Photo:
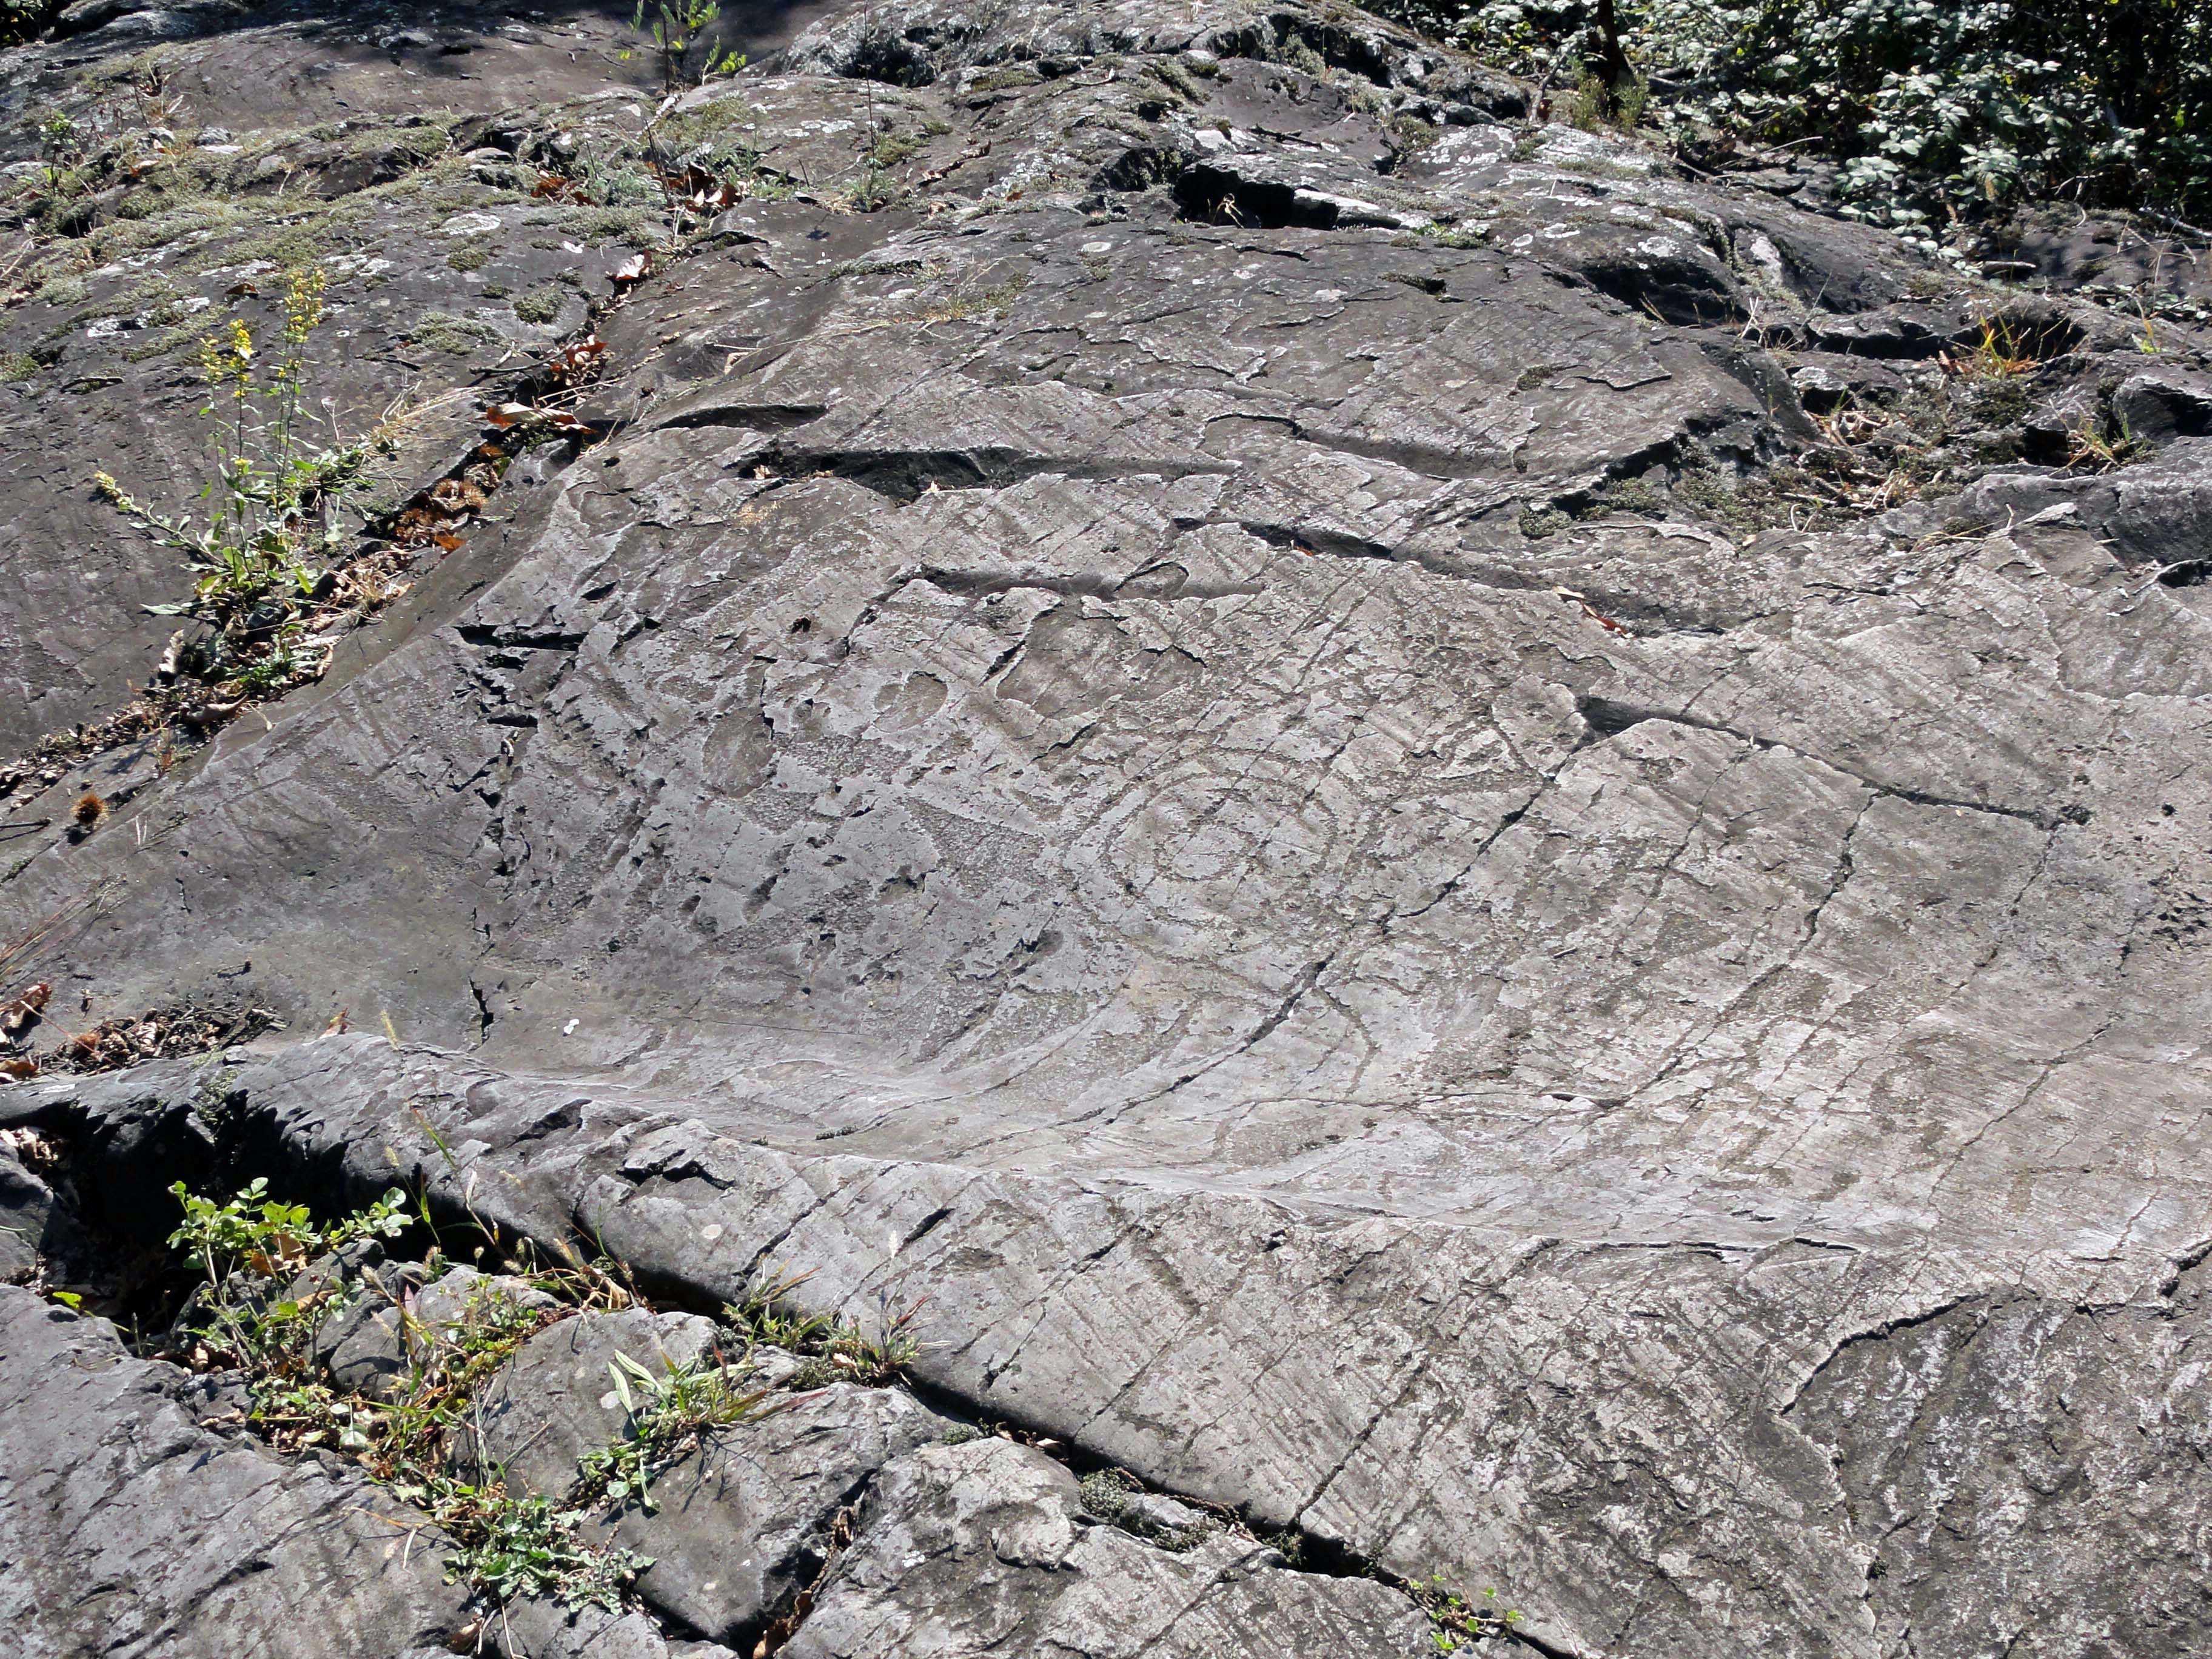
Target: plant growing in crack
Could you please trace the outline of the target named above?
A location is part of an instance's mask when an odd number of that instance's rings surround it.
[[[383,1277],[364,1262],[348,1278],[328,1254],[350,1244],[396,1239],[410,1224],[404,1194],[396,1189],[364,1208],[323,1225],[305,1207],[273,1198],[259,1179],[227,1200],[203,1198],[175,1186],[185,1215],[170,1240],[204,1275],[193,1307],[203,1321],[177,1357],[200,1371],[243,1367],[248,1377],[245,1423],[282,1452],[322,1447],[348,1459],[422,1513],[413,1518],[385,1517],[400,1528],[438,1528],[452,1543],[447,1574],[496,1604],[529,1594],[617,1611],[647,1558],[589,1541],[580,1530],[590,1510],[459,1478],[450,1461],[479,1392],[532,1335],[565,1316],[633,1304],[626,1287],[588,1263],[538,1267],[527,1255],[501,1264],[534,1295],[517,1297],[509,1280],[479,1280],[456,1316],[431,1321],[416,1313],[413,1277]],[[334,1386],[315,1354],[317,1331],[361,1294],[389,1301],[396,1313],[404,1367],[376,1395]],[[441,1276],[453,1265],[434,1249],[422,1265],[423,1278]]]
[[[622,1611],[623,1592],[653,1560],[624,1549],[593,1549],[577,1537],[581,1512],[560,1509],[542,1496],[493,1502],[484,1506],[476,1537],[447,1559],[447,1582],[465,1581],[480,1588],[500,1604],[526,1595],[551,1597],[574,1609],[593,1605],[612,1613]],[[438,1516],[451,1528],[451,1514]]]
[[[1433,1574],[1426,1584],[1417,1581],[1407,1588],[1431,1620],[1432,1639],[1438,1654],[1455,1654],[1464,1645],[1510,1635],[1522,1620],[1522,1614],[1516,1609],[1498,1607],[1496,1589],[1486,1589],[1479,1599],[1472,1601],[1457,1589],[1448,1585],[1441,1574]]]
[[[207,624],[212,635],[194,653],[203,679],[235,682],[240,696],[262,695],[301,674],[315,647],[301,638],[300,619],[330,580],[323,564],[344,542],[338,512],[346,496],[368,486],[370,458],[394,449],[389,434],[380,429],[357,443],[315,446],[306,431],[307,345],[324,317],[324,273],[296,270],[287,281],[280,348],[268,368],[249,325],[234,319],[227,333],[204,337],[199,363],[210,399],[200,413],[210,423],[208,479],[198,493],[210,504],[204,520],[162,514],[143,504],[104,470],[94,480],[101,496],[150,540],[183,553],[197,579],[187,600],[145,607],[150,613],[189,617]]]
[[[805,1356],[808,1363],[792,1378],[794,1387],[818,1387],[842,1380],[879,1386],[894,1381],[921,1356],[921,1346],[915,1328],[927,1298],[895,1310],[888,1285],[877,1292],[875,1331],[872,1334],[859,1324],[799,1310],[791,1295],[811,1274],[787,1273],[779,1269],[764,1275],[739,1302],[725,1305],[724,1318],[750,1341],[763,1343]]]
[[[608,1364],[616,1392],[626,1417],[622,1438],[586,1455],[580,1462],[580,1489],[586,1501],[635,1502],[648,1511],[655,1507],[650,1491],[650,1475],[695,1445],[704,1432],[766,1416],[769,1389],[742,1389],[738,1385],[747,1369],[715,1358],[711,1363],[672,1365],[658,1376],[629,1355],[617,1353]]]

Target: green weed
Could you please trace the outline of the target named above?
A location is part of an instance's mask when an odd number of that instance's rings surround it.
[[[695,84],[703,85],[710,77],[733,75],[747,63],[744,54],[722,50],[717,0],[659,0],[649,15],[646,0],[638,0],[630,27],[651,39],[659,57],[665,88],[673,92],[684,85],[688,61],[696,52],[702,58]],[[617,55],[625,60],[631,55],[626,50]]]
[[[875,1334],[825,1315],[803,1313],[792,1303],[792,1294],[811,1274],[789,1274],[778,1270],[762,1279],[739,1302],[724,1306],[725,1320],[750,1340],[809,1357],[810,1364],[793,1378],[795,1386],[817,1386],[837,1379],[879,1385],[893,1381],[921,1355],[921,1344],[913,1329],[923,1304],[920,1301],[894,1312],[887,1291],[878,1294]]]
[[[555,1300],[551,1305],[519,1300],[495,1285],[478,1285],[457,1319],[429,1324],[416,1318],[405,1294],[364,1268],[362,1293],[387,1296],[398,1309],[409,1369],[381,1398],[341,1392],[319,1374],[312,1353],[315,1331],[356,1292],[336,1281],[294,1298],[285,1291],[316,1255],[364,1240],[396,1238],[409,1224],[405,1194],[397,1190],[330,1225],[318,1225],[307,1208],[270,1198],[259,1179],[226,1201],[201,1198],[174,1187],[185,1213],[170,1242],[205,1274],[195,1300],[205,1319],[187,1359],[202,1370],[241,1365],[249,1371],[249,1425],[281,1451],[321,1447],[344,1455],[425,1514],[455,1541],[447,1573],[498,1602],[529,1594],[614,1610],[647,1559],[585,1542],[579,1531],[587,1510],[456,1478],[448,1463],[480,1390],[537,1331],[586,1309],[630,1306],[629,1290],[596,1263],[537,1269],[528,1261],[505,1263]],[[424,1267],[434,1275],[451,1265],[434,1249]]]
[[[769,1389],[743,1390],[737,1383],[746,1370],[716,1358],[712,1364],[672,1365],[659,1376],[626,1355],[617,1354],[608,1366],[626,1418],[622,1438],[587,1455],[580,1463],[580,1490],[588,1501],[635,1502],[648,1510],[654,1507],[649,1487],[650,1474],[696,1444],[704,1430],[734,1425],[762,1414]]]
[[[1486,1589],[1479,1601],[1470,1601],[1459,1591],[1448,1586],[1439,1573],[1425,1584],[1415,1583],[1407,1588],[1430,1619],[1436,1650],[1442,1655],[1457,1652],[1462,1645],[1510,1635],[1523,1617],[1517,1610],[1498,1607],[1496,1589]]]
[[[304,423],[307,343],[323,317],[324,276],[317,270],[295,272],[287,283],[281,346],[272,366],[263,368],[259,343],[242,319],[201,341],[201,370],[210,399],[200,412],[207,425],[207,480],[198,494],[209,504],[205,519],[166,515],[142,504],[104,470],[94,478],[100,496],[150,540],[183,554],[196,579],[189,599],[148,606],[152,614],[191,617],[209,624],[213,638],[200,651],[207,680],[231,679],[282,653],[291,667],[300,619],[325,578],[325,562],[346,540],[337,514],[346,495],[366,487],[371,454],[391,449],[384,440],[322,446],[311,442]]]

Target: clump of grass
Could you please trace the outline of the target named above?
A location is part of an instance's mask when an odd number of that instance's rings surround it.
[[[726,1362],[717,1353],[712,1363],[672,1365],[658,1376],[627,1355],[617,1354],[608,1366],[626,1418],[622,1437],[586,1455],[580,1465],[580,1490],[586,1498],[617,1504],[635,1501],[648,1511],[654,1507],[648,1482],[651,1474],[697,1444],[703,1432],[742,1423],[763,1414],[769,1389],[743,1389],[738,1384],[748,1368]]]
[[[1979,320],[1978,339],[1956,353],[1940,352],[1937,359],[1948,374],[1968,380],[2011,380],[2032,374],[2040,364],[2021,332],[2005,319],[1984,317]]]
[[[2096,472],[2112,470],[2146,457],[2154,450],[2154,445],[2133,434],[2124,422],[2118,422],[2109,434],[2102,430],[2096,422],[2085,421],[2067,432],[2069,452],[2065,465],[2069,470]]]
[[[808,1314],[796,1308],[792,1295],[810,1275],[777,1271],[763,1275],[738,1302],[725,1305],[724,1318],[750,1341],[766,1344],[805,1357],[809,1361],[793,1378],[793,1387],[817,1386],[840,1380],[879,1386],[894,1381],[921,1356],[921,1344],[913,1329],[924,1304],[920,1300],[902,1310],[894,1310],[887,1289],[878,1294],[874,1332],[824,1314]]]
[[[1650,99],[1650,84],[1644,77],[1632,74],[1611,83],[1596,70],[1585,70],[1570,99],[1568,112],[1571,124],[1583,131],[1596,132],[1609,128],[1626,132],[1633,131],[1642,120]]]

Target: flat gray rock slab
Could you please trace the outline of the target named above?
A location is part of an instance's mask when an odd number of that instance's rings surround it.
[[[994,1437],[958,1446],[927,1448],[888,1467],[872,1490],[859,1539],[839,1561],[809,1618],[783,1651],[793,1659],[901,1659],[918,1653],[957,1659],[1012,1653],[1070,1653],[1101,1659],[1233,1659],[1324,1655],[1414,1656],[1434,1652],[1428,1621],[1406,1597],[1374,1582],[1288,1571],[1277,1552],[1249,1540],[1218,1535],[1181,1554],[1164,1552],[1112,1527],[1079,1524],[1075,1478],[1041,1453]]]
[[[784,1612],[818,1573],[830,1524],[842,1507],[857,1501],[872,1475],[891,1459],[941,1437],[950,1425],[904,1391],[837,1385],[810,1395],[770,1396],[762,1419],[712,1433],[700,1447],[652,1480],[653,1510],[629,1507],[611,1531],[611,1542],[653,1559],[654,1565],[639,1577],[639,1591],[651,1606],[689,1629],[744,1649],[767,1619]]]
[[[552,1603],[533,1601],[512,1604],[491,1622],[511,1659],[723,1659],[729,1650],[705,1644],[670,1644],[651,1616],[635,1610],[614,1614],[593,1607],[572,1612]]]
[[[386,1659],[443,1643],[470,1621],[462,1589],[442,1583],[442,1559],[451,1548],[420,1516],[334,1461],[283,1458],[246,1439],[226,1439],[199,1427],[175,1393],[190,1380],[171,1366],[130,1358],[104,1322],[76,1318],[19,1289],[0,1287],[0,1624],[23,1659],[71,1659],[91,1652],[126,1659]]]

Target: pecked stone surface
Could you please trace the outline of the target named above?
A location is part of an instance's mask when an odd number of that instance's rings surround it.
[[[2204,1151],[2207,441],[2189,431],[2195,336],[2148,368],[2106,313],[1953,283],[1875,234],[1668,168],[1620,140],[1510,126],[1516,90],[1353,14],[1134,0],[1123,6],[878,7],[830,15],[775,61],[671,112],[678,151],[739,139],[803,191],[733,208],[711,244],[599,320],[614,367],[586,403],[622,428],[608,444],[519,464],[490,524],[318,687],[235,727],[107,830],[40,848],[0,889],[0,938],[62,913],[35,971],[126,1008],[243,985],[304,1030],[388,1014],[404,1044],[337,1036],[252,1061],[224,1085],[292,1146],[379,1189],[398,1172],[532,1233],[592,1239],[712,1304],[781,1262],[831,1307],[927,1297],[927,1381],[1179,1490],[1422,1576],[1500,1586],[1547,1645],[1607,1656],[2191,1654],[2205,1648],[2200,1268],[2212,1237]],[[1836,399],[1929,397],[2000,304],[2048,359],[2026,385],[1968,386],[1959,493],[1816,528],[1771,481]],[[2173,431],[2142,463],[2100,476],[2054,470],[2036,447],[2155,369]],[[101,1105],[199,1085],[155,1066],[134,1082],[23,1086],[100,1144],[191,1144]]]
[[[0,1286],[0,1604],[14,1651],[38,1659],[94,1653],[202,1659],[343,1653],[386,1659],[438,1650],[469,1620],[464,1592],[442,1583],[443,1545],[425,1521],[351,1473],[311,1460],[290,1460],[204,1430],[179,1400],[184,1372],[131,1358],[106,1322],[76,1318],[21,1289]]]
[[[1903,1249],[1809,1234],[1642,1245],[1361,1212],[1274,1196],[774,1149],[741,1127],[679,1117],[693,1103],[619,1086],[579,1091],[361,1039],[327,1039],[236,1074],[252,1109],[301,1158],[341,1158],[364,1186],[406,1174],[506,1227],[553,1238],[572,1231],[702,1299],[735,1296],[762,1262],[810,1273],[812,1293],[853,1313],[927,1297],[919,1376],[994,1413],[1035,1424],[1173,1489],[1241,1507],[1258,1530],[1288,1525],[1375,1553],[1397,1572],[1500,1584],[1540,1641],[1602,1653],[1695,1652],[1693,1626],[1726,1613],[1730,1651],[1877,1654],[1935,1627],[1960,1652],[2032,1632],[2045,1652],[2094,1652],[2124,1631],[2135,1651],[2188,1653],[2199,1617],[2201,1519],[2187,1472],[2203,1451],[2202,1253],[2130,1284],[2124,1266],[2013,1249]],[[2021,1577],[1966,1571],[1946,1529],[1969,1519]],[[45,1090],[54,1112],[82,1120],[131,1091],[101,1081]],[[2131,1573],[2116,1580],[2096,1540],[2134,1539]]]

